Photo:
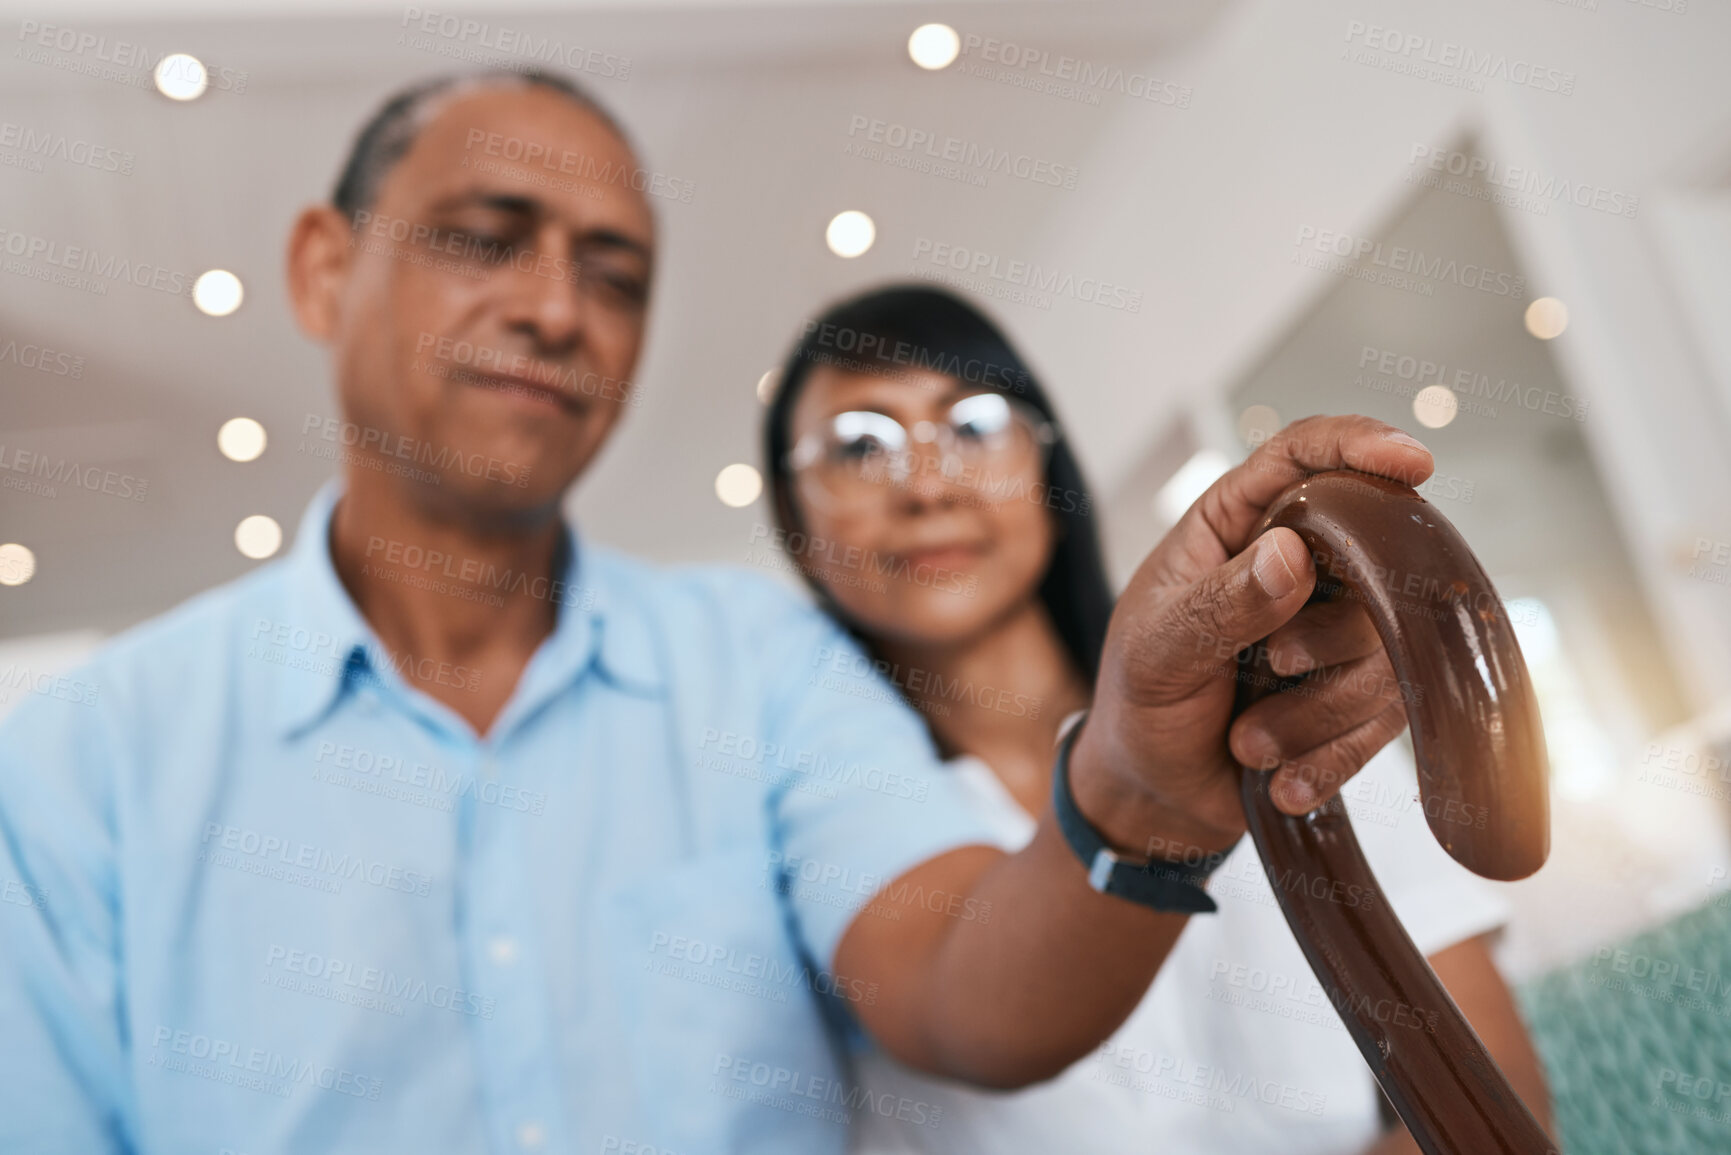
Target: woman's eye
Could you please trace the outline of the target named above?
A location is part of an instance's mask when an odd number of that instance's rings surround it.
[[[836,459],[844,461],[859,461],[891,456],[902,450],[906,443],[906,432],[894,419],[884,414],[868,411],[850,411],[839,414],[832,420],[829,435]]]
[[[1008,428],[1008,422],[998,422],[979,420],[952,426],[956,440],[972,444],[982,444],[1003,438]]]
[[[990,431],[977,422],[971,422],[953,427],[958,439],[978,441],[990,435]]]
[[[887,454],[889,450],[882,442],[873,437],[865,436],[840,442],[836,447],[835,453],[838,458],[845,461],[856,461],[868,459],[874,456]]]
[[[1002,397],[992,394],[979,394],[960,401],[950,409],[949,423],[954,434],[958,439],[976,442],[983,441],[1002,434],[1011,425],[1012,415],[1009,406]]]

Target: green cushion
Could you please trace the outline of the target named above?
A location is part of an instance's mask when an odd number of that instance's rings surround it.
[[[1557,1136],[1566,1155],[1677,1155],[1702,1152],[1731,1153],[1731,906],[1726,895],[1661,927],[1598,950],[1586,959],[1523,984],[1516,992],[1550,1082]]]

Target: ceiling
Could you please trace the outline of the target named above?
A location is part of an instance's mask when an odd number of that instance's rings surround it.
[[[62,484],[53,496],[0,488],[0,540],[24,541],[37,555],[37,579],[0,597],[0,637],[128,625],[254,565],[233,548],[233,528],[246,515],[267,514],[291,532],[308,497],[333,469],[299,433],[335,412],[321,351],[297,335],[285,305],[281,260],[287,229],[299,207],[325,196],[355,128],[388,91],[450,65],[444,57],[400,43],[407,8],[393,4],[175,4],[139,6],[72,2],[36,19],[149,50],[191,52],[237,81],[181,106],[146,88],[77,74],[78,54],[0,55],[2,119],[126,153],[118,173],[50,161],[39,171],[0,166],[6,216],[0,228],[190,275],[215,266],[236,271],[247,289],[244,307],[223,320],[199,315],[185,298],[117,282],[103,295],[16,275],[0,277],[0,339],[47,346],[80,364],[77,377],[32,371],[0,356],[0,449],[114,471],[142,501]],[[1114,63],[1159,58],[1202,34],[1221,9],[1206,3],[884,3],[562,5],[558,16],[525,4],[486,12],[501,28],[581,43],[632,61],[628,79],[586,78],[636,135],[649,166],[696,183],[692,203],[661,206],[663,249],[648,349],[637,376],[644,399],[582,487],[577,506],[588,533],[658,558],[739,560],[762,514],[718,505],[711,484],[723,464],[756,460],[754,383],[820,303],[868,281],[907,275],[914,238],[928,234],[1009,252],[1066,202],[1043,188],[964,189],[842,156],[852,115],[937,123],[947,132],[1074,161],[1106,123],[1099,112],[1048,99],[1020,100],[975,77],[920,72],[903,48],[917,23],[947,18],[961,30]],[[867,207],[880,222],[879,249],[850,264],[822,249],[822,224],[841,207]],[[266,425],[271,447],[257,462],[239,466],[218,455],[214,434],[224,420],[244,414]]]
[[[494,27],[580,43],[631,60],[629,80],[586,78],[632,130],[648,166],[696,184],[692,203],[661,205],[662,250],[647,350],[636,377],[643,396],[572,501],[589,534],[658,560],[746,561],[764,510],[723,508],[712,487],[723,465],[757,461],[757,381],[821,304],[863,285],[911,276],[920,240],[959,245],[1129,287],[1144,303],[1135,315],[1060,298],[1043,305],[977,297],[1007,326],[1049,386],[1114,516],[1106,528],[1124,568],[1154,537],[1145,498],[1194,448],[1197,423],[1272,373],[1315,390],[1275,404],[1401,411],[1393,400],[1335,379],[1353,343],[1434,345],[1459,361],[1553,374],[1594,403],[1578,443],[1679,665],[1703,696],[1731,694],[1731,599],[1676,568],[1677,542],[1731,538],[1727,353],[1705,338],[1731,299],[1709,232],[1666,215],[1668,189],[1722,183],[1731,155],[1731,82],[1718,49],[1731,38],[1731,8],[1692,5],[1685,18],[1632,5],[1378,0],[1376,20],[1568,68],[1580,83],[1569,98],[1493,83],[1482,94],[1341,61],[1341,31],[1368,19],[1362,0],[1016,2],[530,3],[463,5]],[[149,483],[143,501],[66,486],[52,498],[0,486],[0,539],[28,543],[39,561],[36,581],[0,592],[0,637],[128,625],[254,566],[231,543],[241,518],[266,513],[291,532],[310,494],[333,470],[299,431],[335,413],[324,356],[290,322],[281,285],[285,231],[300,207],[324,197],[354,129],[389,91],[452,62],[401,40],[412,6],[375,0],[64,0],[20,17],[161,51],[186,50],[247,80],[180,107],[149,90],[0,52],[0,122],[87,140],[131,155],[126,174],[51,162],[37,172],[0,162],[0,228],[187,273],[224,266],[244,278],[247,303],[229,319],[201,317],[184,298],[119,284],[105,295],[0,274],[0,453],[30,452]],[[1568,298],[1575,323],[1541,358],[1508,316],[1467,297],[1442,313],[1293,263],[1293,234],[1304,225],[1382,236],[1410,226],[1448,248],[1503,247],[1538,289]],[[1111,98],[1095,107],[949,70],[924,74],[905,57],[909,30],[942,19],[963,32],[1158,75],[1195,95],[1184,109]],[[1545,216],[1412,196],[1410,150],[1470,133],[1486,155],[1643,197],[1639,220],[1564,206]],[[978,189],[844,156],[849,119],[865,113],[1076,165],[1079,187],[1060,191],[1013,180]],[[1503,420],[1480,445],[1443,430],[1438,449],[1493,493],[1511,462],[1546,460],[1518,423]],[[1519,543],[1533,520],[1574,516],[1565,495],[1548,504],[1472,503],[1473,541]],[[842,207],[871,212],[879,243],[853,262],[824,251],[823,224]],[[217,454],[215,430],[237,414],[263,421],[272,445],[258,462],[238,466]],[[81,367],[78,377],[33,371],[6,357],[7,341],[45,345]],[[1698,252],[1682,303],[1654,234],[1674,253]]]

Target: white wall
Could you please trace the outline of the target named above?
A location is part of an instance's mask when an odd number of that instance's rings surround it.
[[[1111,481],[1129,476],[1152,430],[1203,398],[1222,397],[1311,302],[1324,275],[1289,263],[1303,225],[1369,236],[1411,189],[1405,182],[1414,144],[1444,145],[1472,127],[1491,158],[1640,197],[1634,220],[1560,204],[1546,217],[1510,210],[1506,227],[1537,292],[1563,297],[1572,311],[1571,329],[1552,346],[1571,387],[1592,401],[1593,417],[1584,427],[1674,659],[1694,686],[1698,708],[1731,695],[1731,598],[1726,588],[1687,576],[1695,539],[1727,540],[1731,511],[1724,397],[1709,377],[1691,319],[1727,316],[1728,287],[1681,309],[1656,236],[1666,194],[1719,183],[1731,152],[1731,75],[1721,65],[1731,34],[1731,8],[1697,3],[1680,15],[1626,0],[1599,0],[1596,12],[1543,0],[1391,3],[1245,4],[1183,61],[1182,75],[1197,91],[1191,115],[1154,121],[1120,116],[1088,161],[1108,177],[1083,191],[1078,210],[1054,221],[1039,247],[1083,264],[1107,260],[1146,282],[1150,301],[1140,322],[1075,331],[1055,317],[1035,330],[1041,356],[1064,365],[1079,399],[1073,407],[1097,473]],[[1342,60],[1355,21],[1572,72],[1575,91],[1566,96],[1490,80],[1476,93]],[[1731,252],[1707,259],[1723,269]]]

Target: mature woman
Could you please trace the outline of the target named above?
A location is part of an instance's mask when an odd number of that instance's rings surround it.
[[[860,637],[876,668],[817,671],[841,693],[898,692],[925,717],[936,744],[1009,848],[1026,843],[1049,797],[1054,745],[1062,720],[1087,706],[1112,604],[1089,493],[1044,392],[996,326],[956,296],[928,287],[893,287],[838,304],[808,328],[786,361],[765,427],[772,503],[788,550],[824,605]],[[855,1150],[874,1153],[1230,1152],[1335,1153],[1418,1151],[1387,1110],[1357,1051],[1295,944],[1247,838],[1209,882],[1220,912],[1194,916],[1139,1007],[1100,1051],[1049,1083],[1013,1094],[969,1090],[898,1066],[863,1043],[857,1061]],[[1345,790],[1366,855],[1408,931],[1541,1121],[1547,1108],[1542,1077],[1510,996],[1491,962],[1486,937],[1506,919],[1500,897],[1446,858],[1424,826],[1409,761],[1399,743],[1383,751]],[[1422,1011],[1389,1007],[1390,1028],[1424,1030]]]

